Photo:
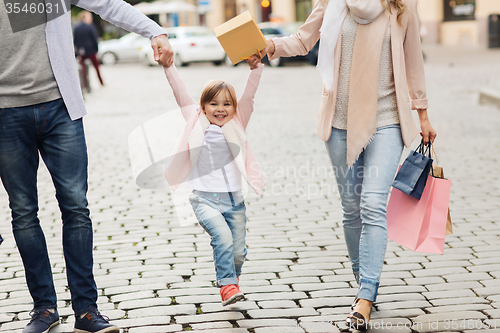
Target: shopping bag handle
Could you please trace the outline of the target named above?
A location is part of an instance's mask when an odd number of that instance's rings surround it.
[[[258,54],[260,59],[262,59],[262,55],[261,52],[265,50],[261,50],[257,49],[257,52],[254,54]],[[242,57],[240,57],[240,59],[245,60],[250,59],[253,55],[252,56]]]
[[[417,148],[417,152],[425,156],[427,154],[430,159],[431,157],[431,151],[428,149],[431,148],[432,144],[430,140],[429,141],[427,145],[423,143],[425,142],[423,140],[422,138],[421,142]],[[424,147],[426,147],[425,149],[424,151]]]
[[[432,157],[431,150],[434,151],[434,156],[435,154],[434,148],[433,146],[430,140],[429,140],[428,144],[424,144],[424,142],[422,138],[421,142],[417,148],[417,152],[425,156],[427,153],[427,155],[432,161]],[[431,168],[431,173],[432,177],[435,177],[432,166]],[[423,148],[426,147],[425,149]]]
[[[434,146],[432,146],[432,152],[435,159],[436,160],[436,164],[439,165],[439,164],[436,152],[435,151]]]

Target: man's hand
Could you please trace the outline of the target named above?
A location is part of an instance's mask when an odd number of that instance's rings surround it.
[[[166,67],[170,67],[173,62],[173,51],[166,34],[162,34],[157,36],[151,40],[151,46],[154,52],[154,57],[155,61],[157,61],[159,65]]]

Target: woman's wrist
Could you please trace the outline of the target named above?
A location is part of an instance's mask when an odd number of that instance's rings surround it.
[[[430,120],[428,118],[427,109],[417,109],[417,111],[420,123],[421,122]]]
[[[267,46],[266,47],[266,53],[270,55],[271,57],[276,51],[276,47],[273,40],[271,39],[270,39],[266,41]]]

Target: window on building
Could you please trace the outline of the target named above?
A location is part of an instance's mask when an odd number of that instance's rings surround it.
[[[270,21],[270,16],[272,12],[272,5],[271,0],[262,0],[260,1],[261,15],[261,20],[264,22]]]
[[[471,20],[475,20],[475,14],[476,0],[444,0],[444,21],[452,21]]]
[[[225,0],[224,4],[225,6],[225,19],[226,21],[232,18],[233,18],[237,15],[236,10],[236,0]]]
[[[296,21],[303,22],[306,20],[310,13],[312,9],[312,4],[311,0],[295,0],[296,17]]]

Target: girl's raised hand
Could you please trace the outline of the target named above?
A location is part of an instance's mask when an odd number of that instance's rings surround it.
[[[246,60],[252,70],[258,67],[258,65],[260,62],[261,61],[260,54],[256,53],[257,54],[252,55],[252,57]]]

